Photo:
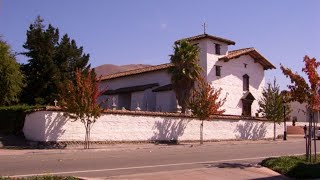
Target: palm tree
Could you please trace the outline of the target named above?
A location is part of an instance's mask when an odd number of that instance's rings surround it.
[[[173,66],[169,68],[169,73],[171,73],[171,79],[173,90],[175,91],[178,102],[182,109],[181,110],[183,114],[188,106],[189,98],[191,95],[191,90],[193,89],[195,82],[200,77],[202,69],[199,63],[199,54],[200,50],[199,50],[198,46],[192,44],[187,41],[180,41],[174,44],[174,53],[170,56],[170,60]]]

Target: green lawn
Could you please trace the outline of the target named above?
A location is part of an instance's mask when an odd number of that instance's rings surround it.
[[[269,158],[262,161],[261,165],[271,169],[284,175],[290,177],[300,179],[307,179],[320,178],[320,155],[318,155],[317,158],[317,163],[311,164],[307,162],[306,161],[305,156],[287,156],[275,158]]]
[[[80,179],[75,177],[69,176],[31,176],[33,177],[18,178],[2,177],[0,177],[0,180],[76,180]]]

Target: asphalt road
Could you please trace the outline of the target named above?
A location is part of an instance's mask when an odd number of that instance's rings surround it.
[[[34,151],[23,151],[14,155],[0,155],[0,176],[27,176],[43,174],[68,175],[73,175],[83,177],[104,177],[155,172],[192,169],[218,166],[222,163],[258,163],[265,157],[297,154],[301,154],[305,152],[304,139],[295,139],[284,142],[280,140],[275,142],[271,141],[239,142],[229,142],[207,143],[203,145],[173,145],[169,146],[161,145],[151,145],[146,146],[142,145],[138,148],[130,148],[130,145],[126,148],[119,149],[115,148],[111,149],[85,150],[76,150]],[[320,150],[320,140],[317,145]]]

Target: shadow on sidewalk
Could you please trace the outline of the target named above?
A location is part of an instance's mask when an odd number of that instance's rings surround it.
[[[204,165],[208,168],[237,168],[242,169],[254,167],[255,168],[262,168],[260,167],[262,166],[253,164],[245,163],[227,163],[211,164],[209,163],[208,165],[208,163]]]
[[[274,176],[261,178],[247,179],[250,180],[290,180],[290,178],[285,177],[281,175],[278,175]]]
[[[66,148],[66,144],[52,143],[42,143],[27,141],[23,135],[17,135],[4,133],[0,132],[0,148],[7,149],[62,149]]]
[[[1,133],[0,131],[0,148],[23,148],[28,146],[28,144],[24,137],[21,135],[17,135]]]

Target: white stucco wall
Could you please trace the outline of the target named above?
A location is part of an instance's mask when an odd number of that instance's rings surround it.
[[[135,86],[157,83],[161,86],[166,85],[171,83],[171,77],[167,71],[166,69],[162,70],[156,71],[140,74],[128,76],[107,80],[102,81],[100,84],[100,89],[103,89],[114,90],[119,88]],[[149,111],[155,111],[156,107],[156,94],[152,92],[152,89],[148,89],[144,91],[132,92],[131,103],[131,110],[135,109],[137,105],[138,101],[142,110],[146,110],[147,106]],[[104,98],[109,98],[108,104],[107,107],[111,109],[112,101],[112,97],[116,97],[116,101],[115,101],[117,105],[119,104],[118,100],[118,96],[111,95],[109,96],[104,96]],[[117,109],[121,109],[121,107],[117,107]]]
[[[160,86],[166,85],[171,83],[170,82],[171,77],[169,74],[166,69],[163,70],[155,71],[141,74],[133,75],[117,78],[106,80],[100,82],[100,88],[103,89],[112,89],[112,90],[124,87],[128,87],[142,85],[154,83],[159,83]]]
[[[290,102],[291,113],[290,114],[291,118],[296,117],[297,117],[297,121],[300,122],[308,122],[308,118],[307,107],[306,109],[307,104],[305,103],[300,103],[296,101],[292,102]]]
[[[307,108],[307,103],[300,103],[296,101],[292,101],[294,102],[290,102],[290,105],[289,103],[291,109],[290,116],[291,120],[295,117],[297,117],[297,122],[301,122],[304,126],[305,123],[302,122],[304,122],[307,122],[308,124],[310,114],[310,110],[309,112]],[[320,112],[318,115],[318,112],[314,112],[314,117],[316,121],[316,122],[320,122]],[[319,119],[318,117],[319,114]]]
[[[174,117],[152,116],[113,114],[103,114],[94,125],[91,131],[91,141],[143,141],[166,140],[199,140],[200,128],[200,122],[201,121],[189,118]],[[65,117],[62,112],[44,111],[38,111],[27,115],[26,118],[23,130],[25,136],[28,140],[37,141],[83,141],[84,139],[85,130],[83,125],[80,121],[72,122]],[[233,139],[250,139],[273,138],[273,123],[271,122],[247,120],[213,120],[213,121],[204,121],[204,140]],[[281,134],[283,131],[283,125],[277,125],[277,134]]]
[[[262,91],[265,86],[264,70],[262,64],[256,63],[248,54],[226,62],[217,60],[228,53],[228,45],[224,43],[205,38],[194,42],[193,43],[198,45],[200,49],[200,64],[204,71],[205,79],[213,86],[217,88],[222,88],[221,98],[227,95],[227,100],[222,108],[226,110],[224,114],[238,115],[242,115],[242,103],[241,99],[244,93],[243,88],[243,75],[248,74],[250,85],[249,90],[256,100],[253,103],[251,107],[251,115],[254,116],[259,108],[258,101],[262,95]],[[153,83],[159,83],[159,86],[167,85],[171,83],[170,74],[165,70],[158,71],[123,77],[107,80],[101,82],[101,88],[116,89],[123,87],[142,85]],[[157,111],[161,105],[162,108],[166,106],[171,103],[173,106],[169,108],[167,112],[172,112],[172,109],[176,109],[175,104],[170,102],[176,100],[167,100],[169,93],[152,93],[150,88],[143,92],[136,92],[132,93],[131,106],[131,110],[136,109],[137,102],[142,102],[139,103],[142,110],[145,110],[147,100],[148,102],[148,111]],[[221,55],[215,54],[215,44],[217,43],[221,45]],[[215,65],[221,66],[221,76],[217,78],[215,70]],[[110,100],[107,107],[111,108],[112,101]],[[245,69],[244,63],[248,65]],[[165,107],[161,109],[164,111]]]
[[[226,111],[225,114],[240,115],[242,114],[242,103],[241,99],[244,93],[243,88],[243,75],[247,74],[249,77],[249,90],[252,94],[256,100],[252,102],[251,111],[251,115],[255,117],[255,114],[259,108],[258,101],[262,95],[262,91],[265,86],[264,70],[261,64],[255,62],[250,56],[246,55],[226,62],[220,61],[208,60],[208,82],[211,82],[213,86],[218,88],[222,88],[222,92],[221,95],[223,96],[227,95],[227,100],[223,107]],[[217,77],[215,73],[215,69],[214,65],[222,66],[221,69],[221,76]],[[248,65],[245,69],[244,63]]]

